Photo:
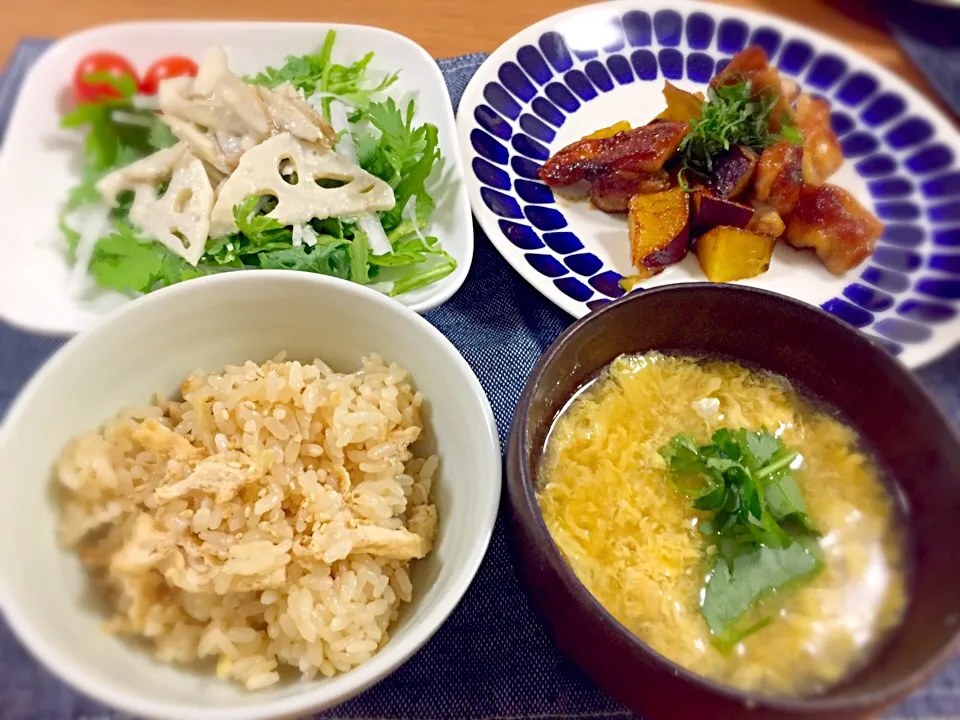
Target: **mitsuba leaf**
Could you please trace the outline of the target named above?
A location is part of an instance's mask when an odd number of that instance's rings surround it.
[[[782,588],[788,584],[810,576],[821,568],[821,562],[800,543],[796,542],[782,548],[760,547],[746,554],[741,554],[729,564],[722,561],[717,562],[707,580],[701,609],[703,615],[713,634],[722,635],[737,623],[748,609],[766,594]]]

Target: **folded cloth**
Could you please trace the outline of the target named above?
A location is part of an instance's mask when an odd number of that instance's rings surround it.
[[[557,652],[525,598],[508,555],[502,520],[498,520],[487,556],[466,596],[434,638],[404,666],[373,688],[322,716],[331,718],[420,720],[450,718],[499,720],[596,718],[602,720],[634,716],[600,691]],[[504,447],[512,415],[527,376],[541,354],[572,319],[536,293],[502,258],[476,227],[477,244],[471,272],[459,293],[426,317],[449,338],[472,366],[490,399]],[[65,687],[32,660],[0,621],[0,719],[5,720],[113,720],[121,717]],[[24,333],[0,323],[0,418],[23,383],[64,340]],[[960,659],[930,685],[888,716],[892,719],[960,717]],[[960,422],[960,357],[959,352],[919,373]],[[467,84],[485,56],[469,55],[438,61],[448,85],[455,109]],[[7,116],[14,93],[9,84],[23,77],[23,67],[36,59],[45,45],[31,42],[18,48],[0,92],[9,104],[0,107],[0,118]]]

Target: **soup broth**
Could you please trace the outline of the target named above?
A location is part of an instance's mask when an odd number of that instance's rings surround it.
[[[578,578],[617,620],[660,654],[702,676],[744,690],[773,695],[813,694],[843,679],[863,663],[903,615],[906,602],[905,540],[899,514],[875,464],[860,446],[854,430],[806,400],[783,378],[726,362],[649,354],[618,357],[589,388],[571,401],[552,427],[540,472],[538,500],[549,531]],[[759,630],[726,647],[717,642],[700,609],[705,577],[714,549],[699,527],[709,515],[694,509],[691,499],[669,484],[667,464],[659,452],[677,433],[687,433],[698,443],[707,443],[718,428],[758,430],[764,427],[801,455],[790,467],[818,536],[823,568],[813,576],[766,594],[746,613],[746,623],[767,623]]]

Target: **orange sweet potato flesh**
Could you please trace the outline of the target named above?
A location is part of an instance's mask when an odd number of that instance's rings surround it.
[[[627,121],[619,121],[610,126],[597,130],[590,134],[583,137],[582,140],[592,140],[609,138],[621,132],[632,130],[631,124]]]
[[[806,185],[801,188],[800,197],[792,213],[787,217],[785,238],[789,244],[796,248],[812,248],[830,272],[838,276],[855,267],[872,254],[877,242],[883,231],[883,224],[868,211],[847,191],[828,184],[819,186]]]
[[[695,248],[695,252],[700,265],[708,279],[713,282],[730,282],[754,277],[768,270],[776,240],[768,236],[733,227],[718,226],[698,238]]]
[[[683,259],[687,255],[689,239],[689,201],[686,193],[678,187],[662,192],[634,196],[630,201],[629,207],[628,224],[632,264],[642,272],[657,273],[667,266]]]
[[[663,92],[668,107],[656,117],[662,119],[684,122],[700,119],[704,97],[702,93],[690,93],[672,85],[669,81],[665,81]]]

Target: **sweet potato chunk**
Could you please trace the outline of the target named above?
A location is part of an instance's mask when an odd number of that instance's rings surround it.
[[[801,189],[799,200],[793,211],[786,220],[786,241],[795,248],[812,248],[830,272],[840,275],[858,265],[873,253],[876,243],[883,231],[883,224],[868,211],[847,191],[832,185],[811,186],[805,184]]]
[[[582,140],[586,140],[603,139],[611,137],[621,132],[632,130],[631,124],[627,121],[620,121],[612,125],[598,130],[582,138]]]
[[[758,155],[749,147],[737,145],[717,159],[713,174],[707,182],[707,187],[716,195],[722,198],[735,198],[744,193],[752,180],[758,161]]]
[[[695,252],[700,265],[708,279],[713,282],[729,282],[754,277],[768,270],[776,239],[768,236],[733,227],[719,226],[702,235],[696,242]]]
[[[663,170],[656,173],[640,173],[625,171],[614,171],[600,176],[594,183],[591,190],[591,199],[595,207],[605,212],[627,212],[630,199],[635,195],[659,192],[669,189],[671,185],[669,175]]]
[[[667,108],[656,117],[674,121],[689,122],[700,118],[704,97],[702,93],[690,93],[674,86],[669,81],[665,81],[663,94],[667,102]]]
[[[741,228],[745,227],[750,221],[754,214],[753,208],[715,196],[707,189],[701,188],[691,194],[692,226],[693,235],[697,235],[714,227],[722,225]]]
[[[814,98],[804,92],[797,98],[797,109],[795,115],[795,124],[804,136],[803,147],[802,169],[803,181],[810,185],[821,185],[844,163],[840,143],[830,124],[830,115],[829,104],[824,100]]]
[[[540,178],[550,186],[570,185],[584,180],[593,181],[605,173],[616,170],[640,173],[657,173],[674,153],[689,130],[688,123],[662,120],[656,120],[642,127],[620,132],[608,138],[581,140],[564,147],[547,160],[539,172]]]
[[[629,203],[628,225],[631,250],[631,261],[641,272],[646,271],[652,274],[659,272],[666,266],[680,261],[687,254],[689,238],[689,206],[687,194],[678,187],[662,192],[634,196]]]
[[[800,188],[803,182],[803,148],[786,140],[780,140],[764,150],[760,156],[757,167],[754,186],[754,199],[771,206],[781,215],[788,214],[794,207],[799,197]]]

